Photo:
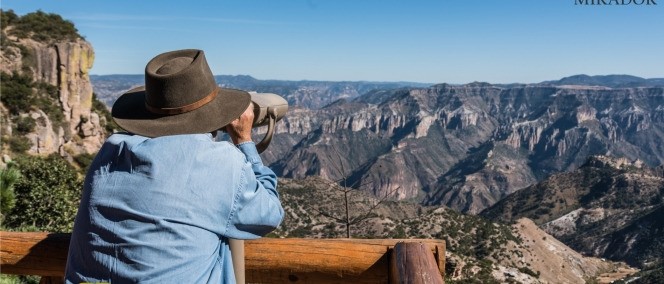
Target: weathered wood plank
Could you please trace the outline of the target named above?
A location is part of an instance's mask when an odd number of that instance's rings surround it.
[[[418,242],[426,244],[425,250],[431,255],[442,252],[442,267],[438,258],[438,264],[444,273],[444,256],[445,242],[440,240],[406,239],[402,240],[386,239],[278,239],[264,238],[262,239],[245,241],[245,265],[247,282],[293,283],[387,283],[389,271],[389,251],[399,242]],[[13,232],[0,232],[0,265],[2,265],[2,273],[11,274],[51,276],[63,277],[70,234],[61,234]]]
[[[300,283],[387,283],[388,269],[387,246],[378,244],[357,243],[353,242],[311,239],[306,240],[298,239],[274,239],[267,241],[263,239],[255,241],[246,241],[246,277],[248,282],[273,283],[293,282]]]
[[[390,261],[390,283],[430,284],[445,283],[439,270],[439,266],[433,254],[426,244],[422,243],[398,243],[393,250]]]
[[[437,246],[443,249],[443,270],[444,268],[444,254],[445,242],[440,240],[408,239],[260,239],[245,242],[246,274],[247,282],[270,283],[387,283],[389,275],[389,252],[398,242],[416,242],[425,244],[431,255],[435,252]]]
[[[19,232],[0,232],[0,238],[1,242],[0,251],[0,264],[2,267],[2,273],[7,274],[31,275],[50,276],[63,276],[65,268],[70,236],[69,234],[54,234],[43,232],[33,232],[29,233]]]

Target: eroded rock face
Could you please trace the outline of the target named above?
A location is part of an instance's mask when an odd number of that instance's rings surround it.
[[[505,198],[482,213],[485,217],[506,222],[514,221],[522,217],[532,218],[545,231],[566,243],[579,252],[615,260],[627,261],[631,265],[646,268],[653,263],[659,263],[664,257],[664,252],[658,248],[664,243],[663,225],[664,221],[664,166],[650,168],[638,160],[630,161],[624,158],[614,158],[606,156],[591,156],[583,166],[575,171],[556,174],[535,185],[523,189],[516,193]]]
[[[64,115],[64,124],[53,127],[53,122],[39,109],[28,114],[38,122],[36,130],[27,136],[33,143],[33,147],[27,152],[31,154],[44,154],[59,153],[65,156],[73,156],[83,153],[95,153],[106,138],[98,115],[91,112],[93,92],[88,73],[93,64],[94,58],[94,52],[90,43],[81,39],[71,42],[42,43],[29,39],[18,39],[10,37],[7,38],[24,47],[28,54],[22,54],[21,49],[14,47],[10,55],[2,55],[3,71],[9,73],[16,72],[30,72],[33,79],[37,82],[42,82],[57,87],[60,106]]]
[[[31,133],[27,134],[26,137],[32,142],[32,146],[28,153],[46,155],[53,153],[58,153],[60,148],[64,143],[64,131],[62,127],[57,127],[57,132],[55,131],[52,123],[47,115],[41,110],[31,111],[29,115],[36,123],[35,130]]]
[[[500,200],[507,195],[558,172],[576,169],[591,155],[611,155],[633,161],[639,159],[646,164],[654,166],[664,162],[664,153],[659,145],[664,138],[664,89],[659,87],[614,89],[602,87],[528,85],[505,87],[477,83],[460,86],[440,85],[418,89],[401,89],[362,96],[352,101],[339,102],[318,110],[301,109],[291,112],[278,124],[277,135],[265,159],[281,176],[299,178],[310,175],[320,175],[335,181],[345,176],[352,183],[379,196],[390,194],[400,199],[413,199],[429,204],[443,204],[465,212],[476,213]]]

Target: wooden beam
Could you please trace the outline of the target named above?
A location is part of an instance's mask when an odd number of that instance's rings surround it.
[[[440,240],[403,239],[405,240],[385,239],[265,239],[251,240],[245,241],[246,275],[247,282],[272,283],[387,283],[389,275],[389,252],[398,242],[415,242],[424,243],[432,256],[437,246],[442,247],[444,252],[445,242]]]
[[[426,244],[420,243],[397,243],[391,255],[390,268],[390,283],[431,284],[445,283],[439,270],[439,266],[433,254]]]
[[[67,257],[70,235],[68,234],[54,234],[43,232],[0,232],[0,238],[1,242],[0,251],[0,262],[3,274],[33,275],[48,276],[63,276]]]
[[[293,238],[283,239],[261,238],[263,239],[245,241],[245,265],[247,282],[295,283],[387,283],[389,271],[389,252],[399,242],[414,242],[423,243],[430,255],[437,253],[440,273],[444,273],[444,256],[445,242],[440,240],[410,239],[297,239]],[[2,273],[24,275],[63,276],[65,267],[70,234],[62,234],[12,232],[0,232],[2,243],[0,247],[0,262]]]

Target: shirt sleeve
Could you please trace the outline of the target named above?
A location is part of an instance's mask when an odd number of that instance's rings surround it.
[[[261,237],[275,229],[281,223],[284,213],[277,190],[277,178],[274,172],[269,168],[263,165],[262,161],[253,142],[245,142],[237,145],[240,150],[246,156],[246,161],[242,166],[242,178],[241,187],[237,190],[235,198],[234,207],[226,236],[230,238],[241,239],[253,239]]]

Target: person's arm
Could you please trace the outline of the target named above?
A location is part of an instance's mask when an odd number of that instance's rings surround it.
[[[246,161],[242,166],[242,180],[247,181],[244,185],[236,194],[234,208],[226,236],[231,238],[244,239],[253,239],[264,235],[275,229],[281,222],[284,212],[278,197],[276,176],[272,170],[264,166],[254,143],[251,139],[251,128],[254,116],[253,111],[253,105],[250,105],[243,114],[226,127],[227,132],[235,144],[246,157]]]

